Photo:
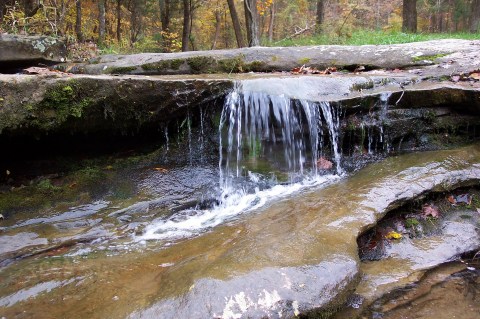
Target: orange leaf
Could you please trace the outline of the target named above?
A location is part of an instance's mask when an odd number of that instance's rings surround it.
[[[324,170],[328,170],[332,168],[333,167],[333,163],[332,162],[328,160],[323,157],[320,157],[317,161],[317,167]]]
[[[430,216],[434,218],[440,217],[439,216],[439,211],[437,207],[433,205],[427,205],[429,204],[422,206],[422,213],[424,217],[426,217]]]

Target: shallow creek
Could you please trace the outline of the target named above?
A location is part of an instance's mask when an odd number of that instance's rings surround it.
[[[360,233],[402,202],[433,189],[440,191],[478,181],[480,174],[480,148],[479,144],[458,149],[396,156],[368,166],[354,174],[328,178],[307,187],[300,187],[284,194],[267,198],[264,203],[230,217],[215,227],[206,227],[185,237],[161,238],[147,237],[149,226],[159,223],[156,215],[140,204],[136,213],[143,216],[146,227],[135,230],[135,222],[118,220],[125,211],[118,210],[106,201],[98,201],[41,218],[18,221],[1,221],[2,230],[0,234],[1,253],[4,264],[0,271],[0,315],[6,318],[188,318],[238,318],[242,316],[289,317],[308,310],[328,305],[334,300],[345,300],[361,278],[356,239]],[[479,242],[477,238],[465,248],[459,242],[455,252],[460,253],[462,249],[478,249]],[[375,273],[388,278],[390,266],[385,263]],[[442,253],[428,244],[417,248],[432,254]],[[413,260],[406,269],[427,269],[433,265],[418,263],[419,267],[412,267]],[[438,262],[449,261],[455,254],[438,257]],[[61,227],[67,223],[74,223],[76,227]],[[52,249],[56,242],[64,242],[56,249]],[[80,235],[82,240],[73,240]]]

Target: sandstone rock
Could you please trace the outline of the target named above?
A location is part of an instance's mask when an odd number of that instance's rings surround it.
[[[39,63],[48,63],[48,64],[64,62],[66,61],[66,48],[64,42],[60,39],[44,36],[25,36],[4,34],[0,34],[0,73],[10,72],[16,68],[35,65]]]

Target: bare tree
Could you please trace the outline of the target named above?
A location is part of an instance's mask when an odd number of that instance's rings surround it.
[[[216,25],[214,38],[211,49],[214,50],[216,47],[218,40],[220,36],[221,28],[221,17],[222,17],[220,8],[218,6],[215,10],[215,15]]]
[[[471,7],[471,11],[470,28],[470,32],[475,33],[480,31],[480,0],[472,0]]]
[[[273,42],[274,26],[275,26],[274,21],[275,23],[275,17],[276,13],[275,9],[276,9],[275,3],[274,1],[270,7],[270,18],[268,32],[268,38],[269,42]]]
[[[76,15],[75,28],[75,32],[77,37],[77,41],[81,42],[85,41],[84,40],[82,29],[82,4],[81,0],[76,0]]]
[[[4,13],[6,4],[6,0],[0,0],[0,23],[3,23],[4,17]]]
[[[402,26],[402,30],[403,32],[407,32],[416,33],[417,31],[417,7],[416,9],[417,0],[403,0],[403,6],[402,19],[403,17]]]
[[[227,0],[231,17],[235,34],[237,42],[238,47],[243,47],[245,46],[242,35],[241,28],[238,16],[234,2],[234,0]]]
[[[98,42],[99,44],[103,44],[105,43],[106,31],[106,27],[105,4],[105,0],[100,0],[98,1],[99,19],[99,38]]]
[[[316,29],[315,29],[317,33],[320,33],[322,30],[323,25],[325,17],[325,4],[326,0],[318,0],[317,3],[316,22]]]
[[[183,23],[182,44],[182,51],[184,52],[189,50],[189,39],[191,28],[191,7],[190,0],[183,0],[183,8],[184,16]]]
[[[246,20],[247,34],[248,46],[251,47],[260,45],[260,43],[258,35],[259,31],[258,22],[258,16],[257,5],[256,0],[244,0],[245,16]]]
[[[120,43],[121,41],[121,22],[122,4],[122,0],[116,0],[116,30],[117,42]]]
[[[169,29],[170,21],[170,0],[159,0],[160,17],[161,19],[162,27],[162,31],[166,31]]]
[[[142,32],[143,28],[143,17],[145,5],[145,0],[132,0],[131,19],[131,29],[130,40],[131,44],[132,44],[138,41]]]

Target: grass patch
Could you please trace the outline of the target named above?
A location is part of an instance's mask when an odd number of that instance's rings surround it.
[[[419,33],[415,34],[399,32],[388,32],[369,30],[358,30],[350,34],[341,36],[329,34],[323,34],[311,36],[306,36],[280,41],[276,43],[264,43],[264,45],[271,46],[295,46],[318,45],[327,45],[331,44],[342,45],[383,45],[407,43],[443,39],[455,39],[478,40],[480,39],[480,33],[433,33],[429,34],[423,33]]]

